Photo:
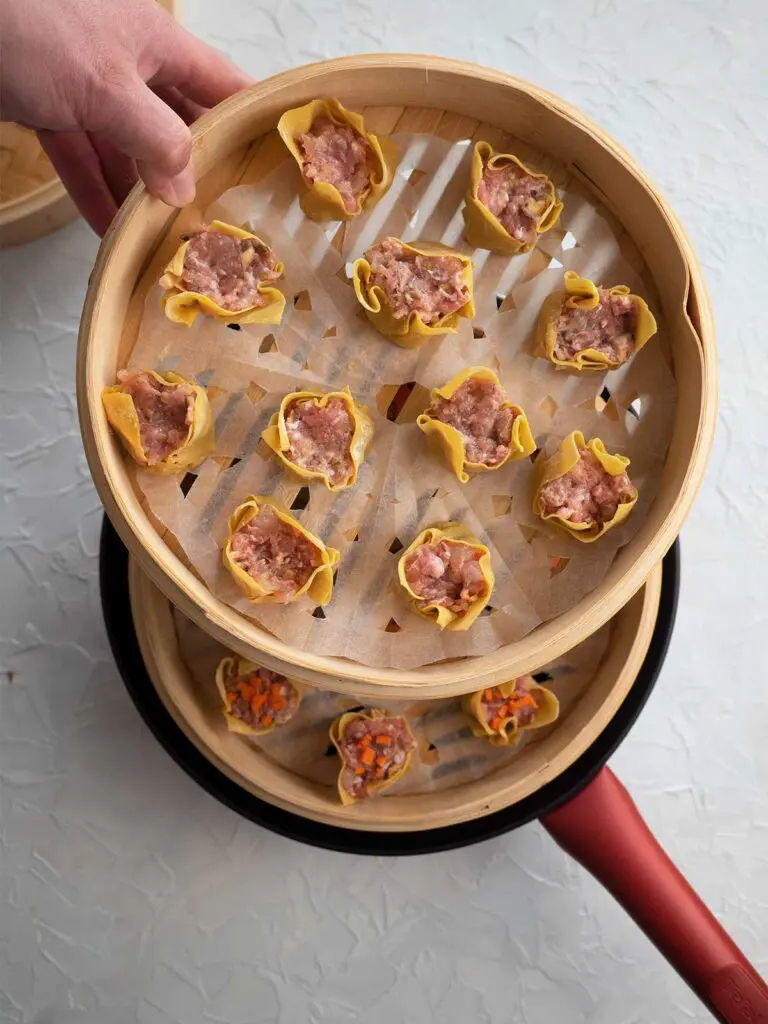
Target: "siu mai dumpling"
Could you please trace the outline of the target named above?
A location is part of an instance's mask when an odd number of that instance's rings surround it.
[[[184,240],[165,270],[159,284],[165,289],[162,299],[165,315],[172,321],[190,326],[201,313],[227,323],[247,324],[252,323],[279,324],[285,305],[285,296],[273,285],[282,275],[284,269],[269,246],[252,232],[215,220],[207,227],[203,227]]]
[[[196,466],[214,452],[213,422],[207,391],[193,380],[172,372],[160,373],[150,370],[121,370],[118,374],[118,384],[103,389],[102,401],[108,421],[136,462],[141,466],[156,473],[173,474]]]
[[[289,604],[305,594],[318,605],[325,605],[330,601],[333,585],[333,568],[340,559],[340,552],[327,546],[270,497],[249,496],[228,519],[228,537],[223,550],[223,563],[247,598],[254,603],[271,602]]]
[[[439,243],[423,242],[405,243],[389,236],[372,246],[353,264],[353,283],[357,297],[371,322],[379,332],[401,347],[416,348],[429,337],[449,333],[456,333],[460,319],[474,317],[472,263],[468,257]]]
[[[278,132],[299,166],[305,188],[300,199],[301,208],[309,218],[316,221],[349,220],[374,204],[390,187],[397,160],[397,147],[390,139],[366,131],[362,116],[346,109],[335,99],[319,99],[283,114],[278,123]]]

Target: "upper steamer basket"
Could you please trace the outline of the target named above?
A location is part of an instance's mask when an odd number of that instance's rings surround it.
[[[690,244],[665,202],[622,148],[580,113],[552,95],[503,73],[448,59],[410,55],[370,55],[323,62],[277,75],[234,97],[203,117],[195,127],[194,164],[199,193],[195,208],[178,213],[137,187],[123,206],[103,242],[89,285],[79,336],[77,383],[80,420],[88,462],[106,511],[137,563],[175,605],[213,636],[242,655],[324,688],[374,697],[439,697],[456,695],[530,672],[564,653],[608,621],[637,592],[677,536],[701,481],[714,431],[716,400],[714,328],[703,280]],[[639,532],[621,549],[600,585],[566,613],[541,625],[518,641],[486,654],[440,662],[409,670],[373,666],[296,649],[215,598],[186,563],[173,539],[159,532],[132,483],[122,447],[109,429],[101,400],[102,387],[113,384],[136,339],[148,290],[155,285],[182,232],[200,220],[200,212],[231,185],[248,183],[254,144],[275,126],[282,113],[319,96],[335,96],[353,110],[386,103],[389,113],[417,104],[432,125],[435,109],[465,121],[470,135],[483,120],[558,159],[616,215],[642,255],[655,284],[670,340],[677,380],[678,400],[672,437],[658,493]]]

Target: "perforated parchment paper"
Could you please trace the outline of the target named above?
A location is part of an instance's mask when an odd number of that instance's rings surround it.
[[[514,749],[493,746],[485,738],[473,736],[459,699],[437,699],[421,701],[387,701],[382,707],[391,714],[405,715],[417,741],[417,754],[407,775],[392,788],[392,794],[417,793],[458,786],[484,777],[509,764],[527,743],[536,743],[567,717],[594,677],[608,647],[612,627],[609,623],[568,653],[536,672],[536,678],[558,696],[561,710],[558,722],[541,730],[525,731]],[[237,736],[235,742],[254,744],[265,752],[270,758],[296,775],[322,785],[335,786],[340,762],[328,736],[332,721],[347,710],[372,706],[370,700],[306,688],[298,713],[285,725],[262,737]],[[193,680],[196,700],[219,729],[226,729],[214,676],[219,660],[230,652],[184,616],[174,611],[179,650]]]
[[[155,515],[175,535],[191,563],[213,593],[296,648],[382,666],[410,668],[451,657],[484,653],[517,640],[543,622],[567,610],[599,584],[618,551],[640,527],[656,493],[673,424],[676,391],[665,330],[653,284],[631,239],[582,187],[545,156],[525,155],[554,179],[566,206],[560,222],[528,256],[506,257],[468,248],[462,238],[461,207],[469,171],[470,142],[450,143],[427,135],[396,136],[402,155],[392,190],[355,223],[319,225],[306,220],[297,204],[298,172],[287,159],[257,185],[229,189],[204,215],[247,226],[270,242],[285,265],[286,314],[280,327],[244,326],[237,331],[200,316],[192,329],[168,322],[161,311],[159,288],[150,293],[130,366],[178,370],[208,385],[216,422],[217,454],[185,481],[138,472],[137,481]],[[573,428],[632,458],[631,473],[641,497],[628,523],[588,546],[556,533],[531,513],[531,461],[525,459],[461,484],[430,451],[414,420],[428,403],[428,391],[471,364],[496,369],[511,401],[525,408],[540,448],[548,455]],[[473,255],[477,314],[454,334],[431,340],[416,352],[399,349],[369,326],[348,279],[352,261],[379,237],[440,240]],[[331,604],[320,612],[305,600],[292,606],[249,605],[220,563],[228,515],[249,493],[274,495],[294,510],[301,522],[343,553]],[[562,287],[564,269],[573,269],[606,285],[622,283],[647,298],[659,321],[659,333],[628,366],[606,375],[571,376],[531,354],[535,324],[544,296]],[[314,386],[329,389],[346,386],[371,410],[377,432],[355,488],[333,496],[319,484],[307,489],[288,479],[259,436],[285,393]],[[465,633],[441,632],[409,609],[395,579],[398,554],[425,527],[445,519],[462,521],[489,545],[497,581],[487,612]],[[395,422],[386,416],[398,384],[416,384]]]

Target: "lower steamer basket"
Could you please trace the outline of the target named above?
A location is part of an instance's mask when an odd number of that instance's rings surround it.
[[[511,762],[484,778],[456,787],[399,796],[395,794],[342,808],[332,787],[313,784],[277,764],[257,746],[228,731],[218,713],[202,707],[199,694],[181,655],[171,605],[140,570],[105,519],[101,556],[102,600],[110,638],[123,678],[142,715],[171,755],[209,792],[247,817],[292,838],[335,849],[365,853],[416,853],[465,845],[506,831],[535,818],[568,796],[602,766],[633,723],[653,685],[664,658],[674,622],[679,573],[677,544],[634,599],[613,619],[609,647],[595,675],[575,705],[541,740],[527,744]]]
[[[538,817],[554,839],[608,889],[713,1014],[723,1024],[754,1024],[768,1021],[768,987],[654,839],[622,785],[604,764],[633,724],[654,685],[665,656],[674,622],[679,584],[679,548],[677,541],[641,591],[618,616],[608,661],[625,646],[630,614],[635,617],[635,638],[641,637],[644,622],[649,629],[642,646],[644,653],[615,712],[580,755],[550,778],[532,768],[529,789],[495,811],[491,802],[460,823],[415,828],[424,798],[381,797],[369,806],[382,812],[408,798],[417,805],[407,826],[381,832],[347,812],[345,824],[331,824],[281,806],[238,777],[217,759],[183,718],[164,688],[165,677],[151,678],[140,648],[132,614],[129,573],[136,588],[142,578],[138,569],[130,570],[127,551],[106,519],[102,536],[100,575],[102,599],[110,641],[127,688],[149,727],[178,764],[213,796],[250,819],[278,833],[309,844],[345,852],[386,855],[436,852],[461,847],[505,833]],[[181,659],[156,629],[145,631],[144,653],[151,665],[156,656],[171,667]],[[142,607],[145,625],[157,608]],[[649,623],[647,594],[655,587]],[[600,685],[601,668],[586,695]],[[524,764],[526,748],[514,762]],[[638,654],[637,645],[629,642],[630,653]],[[559,735],[556,726],[548,738]]]

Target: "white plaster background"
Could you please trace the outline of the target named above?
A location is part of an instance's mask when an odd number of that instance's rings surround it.
[[[0,381],[0,1022],[46,1024],[272,1024],[427,1024],[640,1024],[712,1019],[617,905],[536,826],[461,852],[399,861],[355,858],[312,850],[263,831],[215,803],[178,769],[147,732],[123,689],[106,643],[97,590],[97,546],[101,514],[79,440],[74,397],[75,333],[96,241],[81,222],[40,243],[0,255],[2,318]],[[533,0],[483,3],[427,2],[185,0],[184,21],[257,76],[326,56],[374,50],[426,51],[470,59],[524,76],[577,104],[620,140],[667,194],[693,240],[711,289],[719,333],[721,400],[717,440],[705,484],[683,534],[683,585],[676,633],[661,680],[637,726],[612,762],[655,832],[744,950],[768,974],[768,516],[766,328],[768,128],[768,18],[762,0]]]

